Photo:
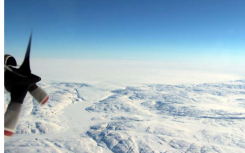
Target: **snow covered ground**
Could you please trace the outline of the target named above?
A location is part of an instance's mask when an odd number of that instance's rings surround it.
[[[179,70],[171,68],[162,68],[160,64],[155,65],[139,63],[131,64],[131,66],[120,63],[115,64],[107,63],[99,64],[99,62],[78,63],[74,62],[70,65],[66,66],[66,71],[58,69],[55,74],[51,71],[58,67],[62,68],[64,61],[51,64],[49,60],[45,62],[49,67],[41,68],[34,60],[33,72],[38,75],[42,76],[43,80],[39,85],[43,88],[50,94],[50,98],[47,104],[41,108],[29,94],[26,98],[23,106],[21,118],[15,134],[11,139],[5,139],[4,149],[6,153],[27,153],[31,152],[54,153],[70,153],[74,152],[81,153],[125,153],[123,152],[132,153],[183,153],[212,153],[216,152],[221,153],[245,153],[245,78],[239,79],[239,75],[228,75],[207,71]],[[5,110],[9,101],[9,96],[5,94]],[[53,81],[54,77],[58,79]]]
[[[179,152],[194,153],[199,152],[203,153],[214,152],[232,152],[241,153],[245,151],[245,80],[237,80],[218,83],[208,83],[192,85],[173,85],[157,84],[137,86],[128,86],[124,88],[112,89],[81,83],[69,83],[65,82],[53,83],[44,83],[40,84],[50,95],[50,99],[46,106],[41,107],[28,95],[24,104],[20,121],[15,134],[11,139],[5,140],[5,153],[42,152],[85,152],[112,152],[117,153],[126,152],[131,153],[143,152]],[[7,106],[8,96],[5,96],[5,107]]]

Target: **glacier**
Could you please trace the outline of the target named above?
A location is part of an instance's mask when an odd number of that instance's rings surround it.
[[[187,84],[172,85],[168,84],[145,84],[121,87],[117,86],[104,87],[95,84],[83,83],[57,82],[40,83],[38,84],[50,94],[50,99],[46,105],[42,107],[28,94],[26,98],[23,106],[20,120],[16,130],[16,134],[10,139],[5,139],[4,150],[7,153],[40,152],[47,153],[73,152],[78,153],[88,153],[92,152],[105,153],[181,153],[228,153],[232,152],[241,153],[245,152],[245,80],[235,80],[233,81],[225,81],[213,83]],[[5,111],[10,98],[9,95],[5,95]]]

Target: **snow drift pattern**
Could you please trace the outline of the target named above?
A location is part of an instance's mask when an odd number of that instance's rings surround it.
[[[64,83],[40,84],[50,95],[50,99],[46,106],[41,107],[28,95],[22,110],[21,119],[17,128],[16,135],[11,139],[5,141],[5,152],[77,152],[81,153],[90,152],[108,152],[119,153],[126,152],[130,153],[171,152],[202,153],[217,152],[221,153],[230,152],[242,153],[245,149],[245,80],[239,80],[230,82],[194,85],[148,85],[111,90],[86,84],[72,83]],[[9,100],[9,96],[5,96],[5,107]],[[69,107],[73,108],[71,113],[66,111]]]

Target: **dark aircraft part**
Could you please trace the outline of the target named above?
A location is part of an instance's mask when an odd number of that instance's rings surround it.
[[[31,36],[30,36],[28,45],[24,60],[22,64],[19,69],[19,72],[24,75],[28,75],[31,74],[30,65],[30,60],[29,62],[30,58],[31,43],[32,39],[32,33]]]
[[[24,77],[22,77],[15,74],[18,74],[18,71],[19,70],[15,70],[12,72],[8,71],[5,71],[4,77],[5,77],[4,81],[5,87],[6,90],[11,93],[12,88],[16,86],[26,86],[30,87],[29,86],[34,84],[40,81],[41,79],[41,78],[33,74],[29,74],[28,76]],[[17,73],[12,73],[15,72],[17,72]]]
[[[32,36],[31,34],[29,41],[27,49],[24,60],[22,64],[19,68],[15,68],[12,66],[17,66],[17,63],[15,59],[10,55],[5,55],[4,60],[4,67],[6,71],[5,70],[4,76],[5,76],[4,80],[4,84],[5,88],[11,95],[11,100],[5,113],[4,124],[4,135],[8,137],[12,136],[16,128],[20,115],[22,104],[26,95],[27,92],[29,91],[36,101],[42,105],[46,103],[49,97],[49,95],[41,88],[36,85],[36,83],[40,81],[42,79],[40,77],[35,75],[31,73],[30,66],[30,56],[31,44]]]
[[[30,53],[32,36],[30,36],[30,37],[26,53],[24,60],[22,64],[19,69],[8,66],[14,64],[15,67],[17,64],[14,58],[11,56],[7,58],[6,57],[5,63],[9,63],[10,64],[5,64],[8,68],[6,72],[5,73],[5,87],[7,91],[11,92],[12,87],[17,86],[29,86],[34,84],[40,81],[41,79],[41,78],[31,73],[30,67],[30,63],[29,61],[30,57]]]
[[[4,57],[4,65],[11,66],[17,66],[17,63],[14,57],[8,54],[7,53]]]

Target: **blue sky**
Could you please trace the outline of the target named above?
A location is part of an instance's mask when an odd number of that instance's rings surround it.
[[[5,52],[18,57],[24,56],[30,31],[33,30],[32,58],[67,58],[90,59],[137,60],[177,61],[228,62],[243,62],[245,58],[245,0],[137,0],[41,0],[27,0],[23,1],[15,0],[5,0],[5,31]]]

